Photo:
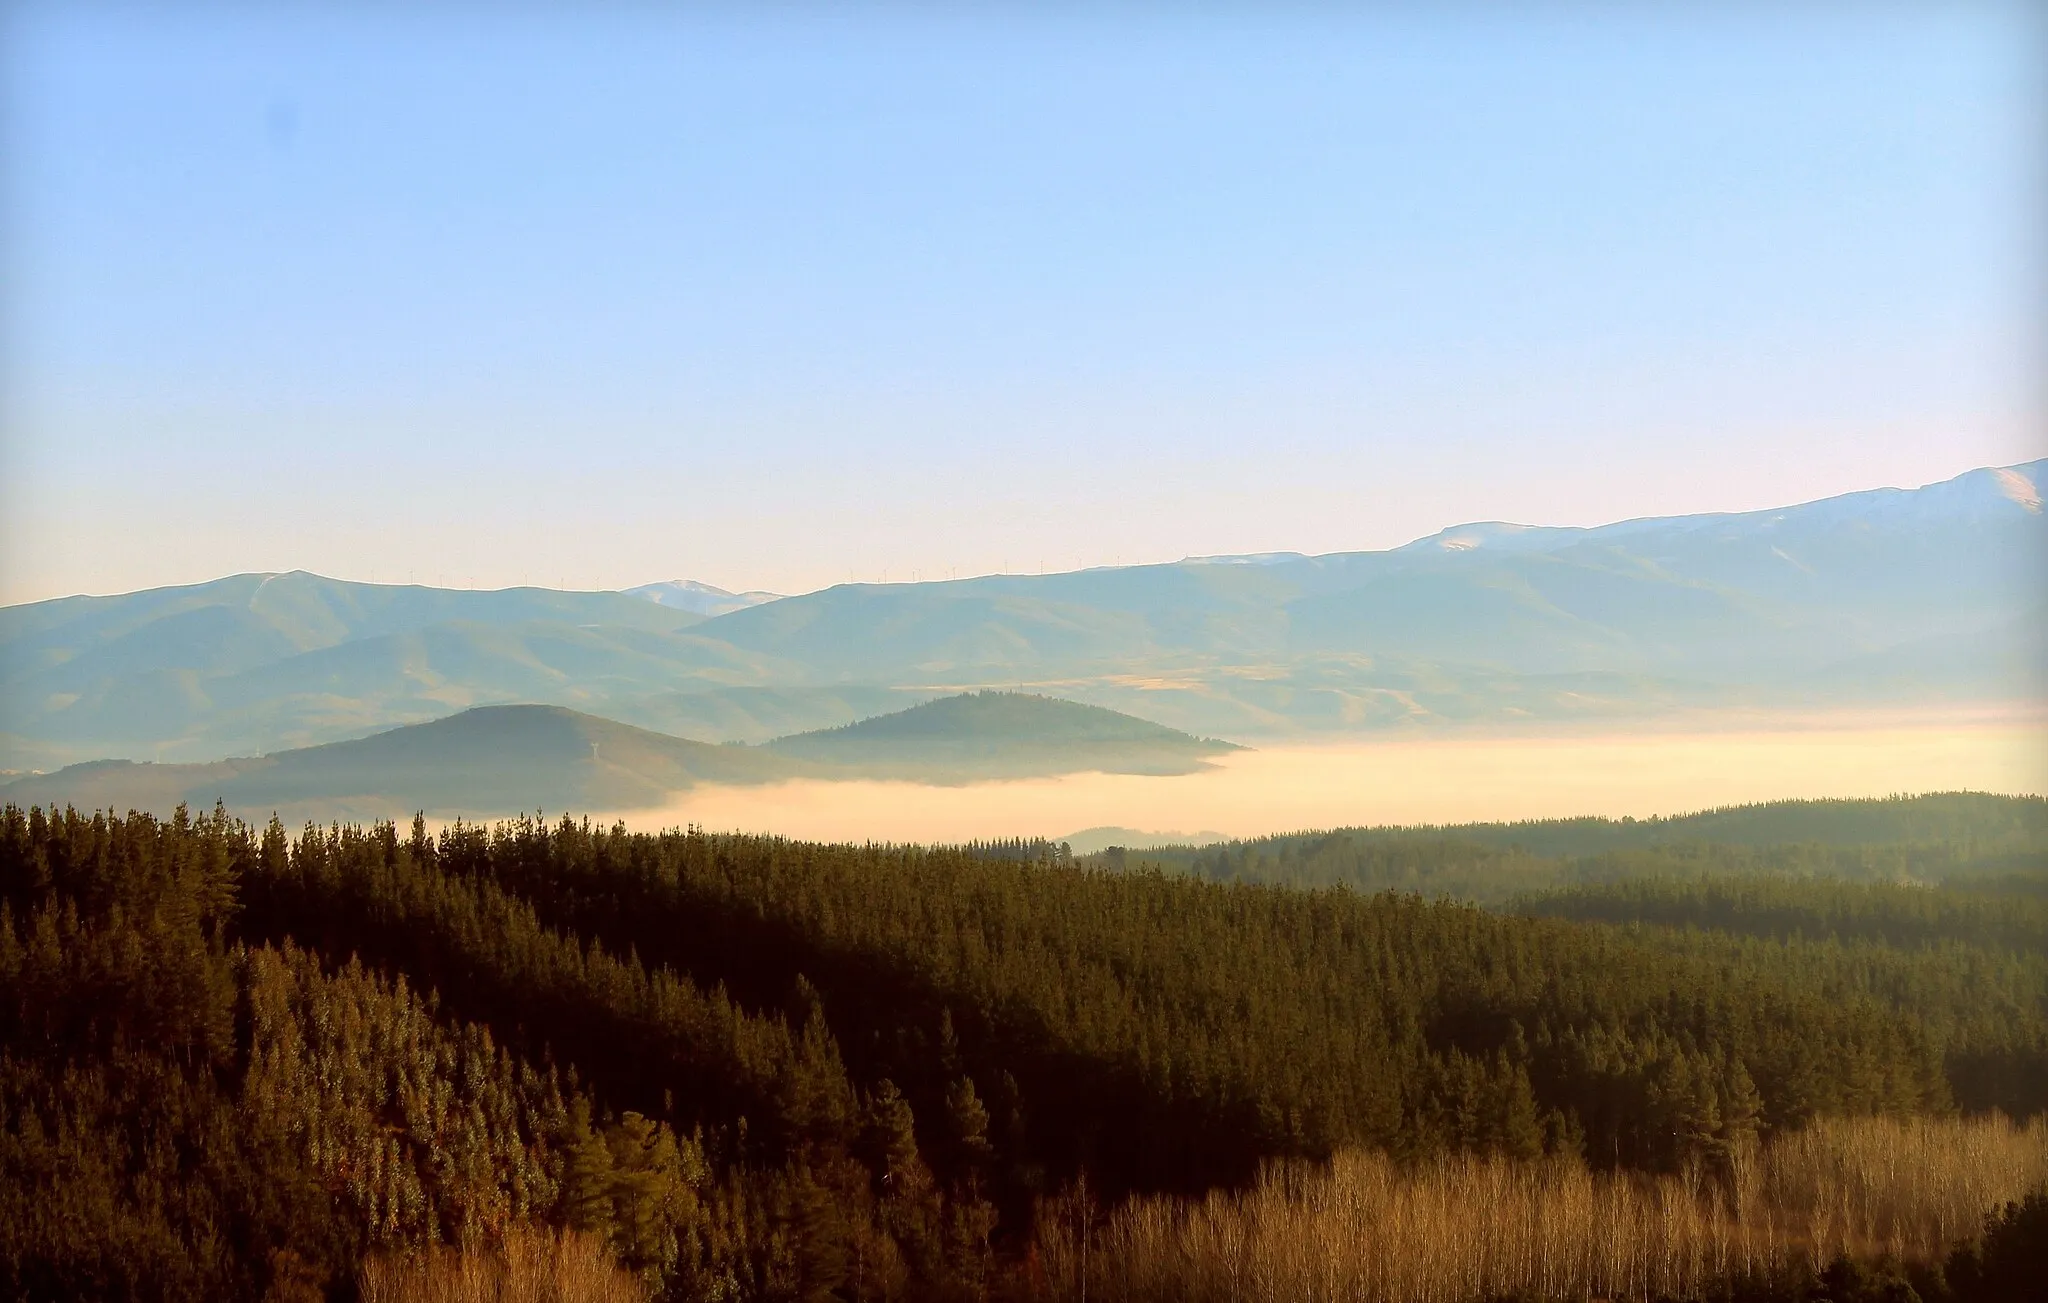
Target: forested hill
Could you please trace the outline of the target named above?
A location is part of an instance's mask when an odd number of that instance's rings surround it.
[[[1863,800],[1798,800],[1739,806],[1647,820],[1592,818],[1459,825],[1338,828],[1208,844],[1105,851],[1090,860],[1117,865],[1149,864],[1207,879],[1376,891],[1391,888],[1497,904],[1538,889],[1640,876],[1760,872],[1882,881],[1934,881],[2048,871],[2048,798],[1961,792]]]
[[[1168,774],[1191,772],[1205,766],[1209,757],[1239,749],[1233,744],[1198,737],[1104,708],[1027,693],[985,691],[942,698],[913,708],[835,728],[777,739],[766,746],[774,753],[872,774],[921,777],[937,781],[1079,769]]]
[[[1440,831],[1487,844],[1516,846],[1540,854],[1582,855],[1692,842],[1761,847],[1794,843],[1815,843],[1839,847],[1882,844],[1936,845],[1965,843],[1973,846],[2048,849],[2048,797],[1956,792],[1866,799],[1789,800],[1724,807],[1675,816],[1628,819],[1583,818],[1462,825]]]
[[[699,782],[755,782],[790,776],[798,766],[751,749],[719,746],[661,735],[555,706],[479,707],[432,723],[399,728],[356,740],[213,764],[86,764],[0,787],[0,798],[24,803],[75,804],[86,808],[165,809],[183,802],[202,807],[221,801],[238,811],[387,819],[410,811],[499,814],[538,808],[629,808],[660,803],[672,792]]]
[[[0,786],[0,800],[51,807],[169,809],[181,803],[202,808],[219,801],[237,811],[319,819],[404,817],[410,813],[504,815],[532,809],[627,810],[661,805],[678,792],[703,783],[748,784],[789,779],[916,778],[947,783],[996,776],[1039,776],[1091,770],[1150,773],[1191,773],[1232,744],[1195,738],[1116,712],[1029,694],[981,693],[945,699],[829,732],[791,736],[767,746],[715,745],[669,736],[559,707],[531,705],[478,707],[432,723],[397,728],[356,740],[208,764],[86,763]]]
[[[1930,912],[1935,937],[1888,933],[1909,912],[1816,891],[1749,900],[1633,897],[1634,921],[1503,915],[1409,894],[1294,890],[952,848],[827,845],[520,820],[497,826],[252,828],[220,815],[107,818],[8,808],[0,817],[0,1297],[344,1298],[366,1257],[436,1243],[487,1245],[523,1226],[593,1235],[648,1290],[671,1300],[1077,1297],[1048,1277],[1123,1195],[1244,1189],[1265,1161],[1377,1150],[1395,1158],[1499,1163],[1510,1184],[1580,1171],[1666,1174],[1664,1218],[1703,1216],[1746,1190],[1759,1142],[1797,1156],[1803,1128],[1838,1115],[1907,1119],[1998,1107],[2024,1118],[2048,1108],[2048,973],[2040,951],[1963,935],[1982,914]],[[1960,1173],[1957,1188],[2021,1192],[2042,1137],[2002,1133],[2011,1164]],[[1932,1244],[1944,1253],[1989,1212],[1981,1194],[1943,1214]],[[1803,1290],[1815,1263],[1745,1298],[1864,1298]],[[1826,939],[1752,922],[1789,912],[1839,921]],[[1774,1224],[1767,1245],[1814,1231],[1804,1220]],[[1843,1181],[1837,1168],[1809,1163],[1798,1180]]]

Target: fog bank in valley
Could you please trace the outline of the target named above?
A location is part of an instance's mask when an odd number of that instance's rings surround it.
[[[715,830],[770,831],[799,839],[944,842],[1014,836],[1049,836],[1106,824],[1138,829],[1204,828],[1239,837],[1300,828],[1399,823],[1439,823],[1591,815],[1646,817],[1732,804],[1794,798],[1853,797],[1959,789],[2038,794],[2048,790],[2048,730],[2031,714],[1986,712],[1967,716],[1841,715],[1705,719],[1656,731],[1462,734],[1275,746],[1229,755],[1207,772],[1175,777],[1099,774],[942,787],[913,783],[797,781],[762,787],[703,786],[660,808],[607,812],[637,829],[691,823]]]

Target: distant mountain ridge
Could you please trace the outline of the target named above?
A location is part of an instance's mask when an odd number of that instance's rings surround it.
[[[1769,511],[1634,520],[1588,529],[1466,524],[1389,551],[1190,559],[1179,563],[911,584],[853,584],[747,605],[708,617],[643,595],[518,589],[487,593],[345,583],[304,574],[252,575],[116,597],[66,599],[0,609],[0,768],[41,768],[108,755],[181,761],[336,741],[489,703],[557,704],[660,731],[754,742],[840,724],[964,690],[1009,686],[1122,711],[1191,733],[1249,739],[1471,721],[1630,718],[1677,707],[1850,705],[2037,699],[2048,660],[2048,461],[1974,471],[1918,490],[1872,490]],[[724,601],[710,586],[675,581],[672,601]]]
[[[163,764],[97,760],[0,785],[0,803],[165,812],[180,803],[207,808],[217,800],[242,813],[287,812],[295,818],[397,818],[419,809],[439,815],[504,815],[533,810],[626,810],[660,805],[677,792],[702,784],[755,784],[793,779],[899,778],[942,783],[1087,771],[1186,773],[1236,746],[1186,735],[1095,707],[1018,694],[982,693],[946,699],[823,733],[793,735],[762,746],[711,744],[662,734],[561,707],[522,705],[476,707],[433,722],[400,727],[355,740],[209,763]]]
[[[678,579],[642,585],[622,590],[627,595],[645,598],[664,606],[706,616],[719,615],[780,599],[782,595],[761,591],[735,593],[693,580]]]

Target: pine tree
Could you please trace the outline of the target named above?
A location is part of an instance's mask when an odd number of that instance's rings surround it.
[[[912,1110],[892,1081],[885,1078],[877,1083],[869,1098],[862,1131],[862,1153],[876,1176],[880,1194],[885,1198],[906,1193],[924,1175],[916,1143]]]
[[[1740,1058],[1730,1058],[1722,1076],[1720,1098],[1720,1138],[1725,1146],[1732,1149],[1753,1144],[1760,1133],[1762,1101],[1754,1082]]]
[[[1495,1063],[1496,1078],[1502,1083],[1499,1151],[1515,1158],[1530,1159],[1540,1156],[1544,1148],[1544,1134],[1535,1097],[1526,1067],[1519,1063],[1511,1063],[1504,1052]]]
[[[612,1215],[611,1241],[620,1260],[634,1270],[656,1276],[673,1266],[680,1250],[676,1227],[689,1219],[695,1201],[686,1184],[682,1161],[672,1132],[629,1110],[603,1137],[610,1157],[609,1192]]]
[[[572,1104],[564,1145],[566,1156],[561,1198],[563,1220],[571,1227],[609,1239],[615,1235],[613,1205],[613,1152],[603,1136],[592,1126],[589,1102],[580,1097]]]
[[[827,1303],[848,1282],[848,1226],[833,1192],[816,1180],[809,1168],[799,1167],[787,1183],[788,1223],[794,1233],[797,1296],[807,1303]]]
[[[948,1089],[947,1101],[956,1165],[963,1175],[979,1175],[993,1156],[993,1151],[989,1138],[989,1115],[978,1096],[972,1078],[962,1075]]]

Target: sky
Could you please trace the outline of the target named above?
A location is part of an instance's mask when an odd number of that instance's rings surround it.
[[[674,577],[773,590],[1263,551],[1385,548],[1472,519],[1584,525],[1640,515],[1757,508],[1881,485],[1915,485],[2048,454],[2046,32],[2036,5],[1797,4],[969,6],[181,6],[11,5],[0,25],[0,603],[296,568],[373,581],[611,588]]]

